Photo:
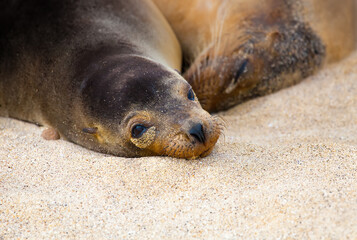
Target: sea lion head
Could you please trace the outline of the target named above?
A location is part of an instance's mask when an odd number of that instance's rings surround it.
[[[217,36],[212,33],[212,37],[203,48],[184,73],[184,77],[191,84],[197,95],[203,108],[210,112],[214,112],[226,109],[251,98],[264,95],[294,84],[311,74],[322,65],[325,55],[325,47],[319,37],[307,23],[290,14],[291,8],[279,0],[271,0],[266,3],[253,4],[247,0],[245,4],[255,8],[239,14],[233,11],[228,13],[226,18],[219,15],[218,19],[225,19],[221,29],[217,30]]]
[[[179,73],[149,59],[138,55],[127,54],[111,57],[97,62],[94,70],[84,78],[80,88],[80,98],[82,102],[82,110],[83,114],[81,126],[80,142],[87,147],[99,151],[121,156],[132,157],[159,155],[191,159],[206,156],[211,152],[220,135],[222,125],[219,120],[203,110],[191,87]]]

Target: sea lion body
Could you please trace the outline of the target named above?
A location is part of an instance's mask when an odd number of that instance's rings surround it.
[[[60,133],[61,137],[93,150],[125,157],[136,157],[154,155],[166,155],[175,157],[194,158],[207,155],[212,149],[220,135],[220,123],[201,108],[189,85],[174,69],[181,68],[181,50],[176,38],[168,24],[156,7],[151,1],[135,0],[128,1],[120,0],[86,0],[81,1],[59,0],[35,1],[11,1],[0,9],[0,115],[7,116],[52,127]]]
[[[184,77],[193,87],[204,109],[213,112],[226,109],[253,97],[264,95],[299,82],[304,78],[312,74],[325,63],[341,59],[353,50],[356,37],[354,0],[337,1],[333,0],[302,0],[298,1],[288,0],[184,0],[180,1],[154,0],[173,28],[182,46],[185,62]]]

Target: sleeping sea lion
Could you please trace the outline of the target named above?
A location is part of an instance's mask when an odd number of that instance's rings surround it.
[[[253,97],[264,95],[299,82],[304,78],[312,74],[326,62],[330,62],[341,59],[353,50],[356,36],[355,0],[263,0],[182,0],[178,1],[164,0],[154,0],[173,28],[182,46],[185,61],[184,68],[184,77],[192,86],[204,109],[213,112],[226,109]]]
[[[178,41],[164,18],[154,4],[148,0],[83,0],[79,1],[63,0],[15,0],[0,4],[0,41],[0,115],[19,119],[51,127],[58,131],[61,137],[90,149],[101,152],[127,157],[162,155],[184,158],[194,158],[206,156],[211,152],[221,132],[221,122],[202,109],[191,87],[183,77],[174,70],[181,68],[181,51]]]

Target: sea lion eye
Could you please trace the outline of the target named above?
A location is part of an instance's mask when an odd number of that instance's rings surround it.
[[[132,129],[131,134],[133,138],[139,138],[146,132],[148,128],[140,124],[135,125]]]
[[[246,72],[247,68],[247,65],[249,61],[248,59],[245,59],[237,71],[234,76],[234,84],[236,84],[238,80],[241,76],[242,74]]]
[[[196,100],[195,99],[195,96],[193,91],[191,87],[189,91],[188,90],[187,98],[192,101]]]

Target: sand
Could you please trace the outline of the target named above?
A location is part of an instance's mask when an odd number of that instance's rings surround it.
[[[357,52],[342,62],[330,66],[300,84],[268,96],[253,100],[220,114],[226,120],[227,130],[211,155],[203,159],[190,161],[163,157],[151,157],[135,159],[120,158],[93,152],[63,140],[47,141],[40,137],[43,128],[24,122],[0,117],[0,239],[30,238],[79,239],[249,239],[357,239]]]

